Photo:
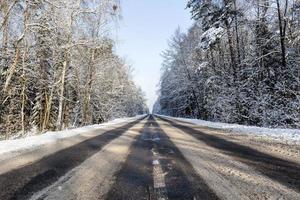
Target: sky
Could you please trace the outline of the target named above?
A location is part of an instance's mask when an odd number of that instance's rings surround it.
[[[173,34],[178,27],[180,27],[182,31],[186,31],[191,25],[192,21],[190,18],[189,10],[185,9],[186,5],[186,0],[121,0],[122,18],[119,24],[117,35],[117,53],[122,57],[134,68],[133,73],[135,83],[141,87],[146,96],[148,106],[151,112],[154,103],[157,98],[157,94],[160,77],[160,70],[162,61],[161,52],[168,48],[168,40]]]

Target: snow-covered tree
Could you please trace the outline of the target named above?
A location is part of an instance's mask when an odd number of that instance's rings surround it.
[[[142,93],[132,81],[131,73],[124,61],[114,53],[114,42],[109,35],[119,15],[119,0],[59,0],[47,1],[25,0],[2,0],[0,4],[0,66],[0,137],[9,137],[15,134],[22,134],[34,128],[41,132],[49,130],[59,130],[67,127],[78,126],[101,122],[118,116],[132,116],[146,112],[145,100]]]
[[[274,127],[300,127],[300,98],[299,31],[299,5],[299,1],[292,1],[286,0],[282,1],[260,0],[251,1],[237,0],[189,0],[187,7],[191,9],[192,18],[196,21],[187,34],[180,33],[180,40],[174,40],[164,55],[165,61],[162,67],[162,73],[160,85],[160,94],[156,112],[175,116],[194,117],[215,121]],[[187,68],[190,76],[186,76]]]

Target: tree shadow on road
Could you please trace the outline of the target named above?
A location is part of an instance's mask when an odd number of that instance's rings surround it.
[[[215,148],[219,150],[223,153],[233,157],[233,158],[250,166],[257,170],[268,177],[296,191],[296,192],[300,192],[300,168],[299,164],[279,158],[275,157],[246,146],[232,142],[214,135],[208,134],[187,126],[188,125],[183,125],[178,122],[174,122],[170,120],[157,116],[162,120],[179,129],[189,134],[208,145]]]
[[[103,134],[93,137],[77,144],[45,157],[36,162],[0,175],[0,199],[5,200],[9,199],[22,200],[27,199],[35,193],[52,184],[69,171],[79,165],[87,159],[102,149],[103,146],[120,136],[135,125],[140,122],[140,120],[136,120],[118,128],[104,132]]]

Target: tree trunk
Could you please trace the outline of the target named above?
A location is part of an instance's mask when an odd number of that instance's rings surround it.
[[[58,115],[56,128],[57,130],[61,130],[62,128],[62,123],[63,111],[64,97],[65,81],[66,72],[68,67],[68,62],[69,64],[68,58],[63,62],[63,66],[61,74],[61,82],[60,89],[59,102]]]
[[[25,113],[26,97],[26,74],[25,70],[26,66],[27,48],[27,43],[25,38],[24,40],[24,50],[22,58],[22,77],[21,75],[22,81],[22,90],[21,94],[22,98],[21,113],[22,135],[23,134],[25,134]],[[24,11],[24,38],[27,32],[27,26],[29,15],[27,1],[26,3],[26,7]]]
[[[93,78],[95,72],[94,68],[95,50],[96,49],[92,49],[92,53],[89,65],[89,68],[87,76],[87,84],[85,90],[84,102],[83,109],[83,122],[85,125],[89,123],[88,114],[89,116],[89,107],[91,95],[92,86]]]
[[[237,13],[237,9],[236,0],[234,0],[234,4],[235,16],[234,23],[235,21],[235,27],[236,43],[237,53],[238,61],[239,66],[241,63],[241,59],[240,46],[240,42],[238,30],[238,22]]]
[[[282,65],[285,70],[286,68],[286,49],[285,45],[286,27],[287,23],[285,17],[286,17],[288,2],[288,0],[286,0],[285,7],[284,15],[282,16],[280,5],[280,4],[279,0],[276,0],[277,10],[278,18],[278,22],[280,34],[281,53]]]
[[[237,78],[237,66],[235,57],[234,48],[233,39],[232,34],[230,30],[230,26],[228,20],[224,20],[227,32],[228,43],[229,47],[230,55],[231,62],[233,73],[234,82],[236,82]]]

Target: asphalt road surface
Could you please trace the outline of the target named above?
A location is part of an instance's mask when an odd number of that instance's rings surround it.
[[[234,134],[221,130],[213,129],[163,117],[150,115],[142,119],[120,124],[61,140],[24,153],[17,156],[0,161],[0,200],[14,199],[19,200],[33,199],[62,200],[72,199],[93,200],[205,200],[219,199],[238,200],[256,199],[293,200],[300,200],[300,146],[288,144],[270,139],[240,134]]]

